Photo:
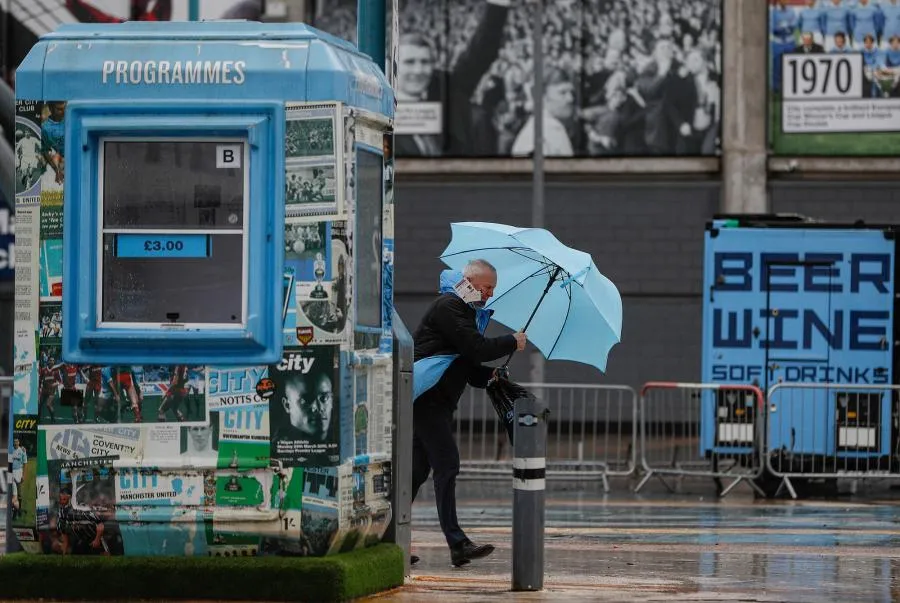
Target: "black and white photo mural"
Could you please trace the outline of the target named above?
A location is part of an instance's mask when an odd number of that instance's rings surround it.
[[[544,7],[544,154],[551,157],[630,156],[706,156],[718,154],[721,118],[722,0],[555,0]],[[399,70],[396,91],[398,99],[396,153],[400,157],[529,156],[533,151],[533,2],[526,0],[400,0]],[[313,25],[355,43],[356,0],[318,1]]]

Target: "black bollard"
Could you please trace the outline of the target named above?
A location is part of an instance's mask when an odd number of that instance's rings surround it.
[[[513,479],[514,496],[513,509],[512,554],[513,560],[512,591],[535,591],[543,589],[544,560],[545,490],[547,419],[549,410],[544,403],[533,396],[515,400]]]

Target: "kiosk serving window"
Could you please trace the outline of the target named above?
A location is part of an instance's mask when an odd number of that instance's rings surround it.
[[[276,363],[282,356],[283,339],[284,197],[284,105],[278,101],[220,101],[174,105],[166,101],[119,103],[72,101],[67,106],[65,208],[63,215],[63,361],[72,364],[129,365],[171,364],[252,366]]]
[[[357,150],[356,227],[358,242],[356,246],[356,256],[357,324],[358,330],[369,330],[380,331],[382,324],[382,262],[383,177],[382,179],[383,160],[382,155],[358,146]]]
[[[247,168],[246,143],[240,140],[127,140],[106,138],[100,140],[100,206],[102,225],[102,251],[99,255],[100,286],[98,315],[100,327],[160,327],[180,323],[194,328],[240,328],[246,325],[247,295],[246,277],[247,213]]]

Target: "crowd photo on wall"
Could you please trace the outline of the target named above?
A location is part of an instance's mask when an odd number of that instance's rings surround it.
[[[693,156],[718,154],[721,117],[722,0],[560,0],[544,4],[544,86],[543,149],[546,156]],[[398,157],[445,156],[530,156],[534,146],[533,87],[533,3],[509,0],[400,0],[398,97],[396,151]],[[355,0],[321,3],[313,23],[321,29],[355,42]]]

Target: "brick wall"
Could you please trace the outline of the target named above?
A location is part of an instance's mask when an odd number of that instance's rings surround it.
[[[891,223],[900,222],[900,181],[784,182],[771,181],[769,185],[772,211],[783,213],[797,213],[820,219],[851,222],[860,219],[870,222]]]

